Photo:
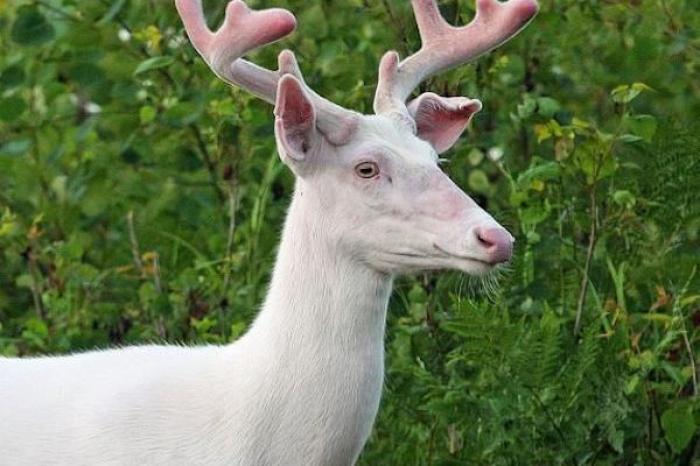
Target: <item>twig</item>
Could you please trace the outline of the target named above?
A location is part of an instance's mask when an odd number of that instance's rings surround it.
[[[234,239],[236,224],[237,198],[237,190],[235,186],[235,178],[232,177],[232,179],[228,186],[229,221],[228,233],[227,235],[226,260],[226,266],[224,278],[222,286],[222,295],[225,295],[228,288],[231,276],[231,258],[233,253]]]
[[[589,275],[593,254],[597,240],[597,220],[598,212],[596,191],[596,184],[591,189],[591,229],[589,235],[589,241],[579,295],[576,314],[574,330],[574,335],[578,336],[580,332],[581,326],[582,313],[584,308],[588,289]]]
[[[432,466],[433,464],[434,445],[437,423],[433,422],[430,429],[430,433],[428,443],[428,449],[427,454],[428,466]]]
[[[693,395],[696,397],[700,394],[698,384],[698,369],[695,360],[694,352],[691,344],[689,340],[685,320],[682,315],[679,303],[678,312],[682,328],[681,327],[680,334],[682,335],[690,361],[692,370]],[[696,273],[697,269],[695,266],[692,271],[690,276],[682,292],[677,298],[679,301],[687,291]],[[677,307],[674,304],[674,313]]]
[[[141,259],[137,237],[135,231],[133,218],[134,214],[133,209],[127,213],[127,222],[130,241],[132,254],[134,263],[138,271],[143,275],[143,263]]]
[[[62,17],[71,21],[77,22],[79,23],[83,22],[83,19],[70,13],[43,0],[38,0],[37,3],[44,8],[57,14]]]
[[[33,250],[30,248],[28,255],[28,267],[32,281],[31,286],[31,291],[35,309],[38,318],[42,320],[46,319],[46,311],[42,296],[41,275],[34,256]]]
[[[157,293],[162,295],[163,293],[160,264],[159,254],[154,251],[153,254],[153,269],[154,283],[155,289]],[[156,333],[157,332],[160,338],[165,339],[167,338],[167,330],[165,324],[165,320],[163,315],[159,315],[155,322]]]
[[[403,47],[402,53],[408,54],[410,49],[409,44],[410,43],[407,28],[402,17],[397,16],[388,0],[383,0],[383,6],[387,13],[392,24],[396,26],[395,30]]]
[[[696,364],[693,350],[687,335],[687,331],[684,323],[684,327],[681,332],[689,357],[691,365],[692,371],[693,393],[696,398],[700,394],[698,384],[698,372]]]
[[[538,395],[533,387],[527,386],[526,387],[530,392],[536,402],[539,406],[543,413],[554,429],[561,442],[563,447],[568,447],[568,444],[564,435],[559,425],[553,417],[549,411],[544,403]],[[576,465],[575,461],[571,460],[572,464]]]
[[[153,252],[153,265],[154,283],[156,291],[160,294],[163,292],[162,285],[159,256],[158,252]]]
[[[645,391],[649,402],[648,418],[647,429],[648,433],[647,438],[647,448],[649,456],[653,450],[654,440],[654,421],[656,421],[657,429],[661,428],[658,416],[658,410],[656,402],[655,392],[649,387],[649,380],[644,380],[643,382]]]
[[[678,23],[675,18],[672,11],[668,5],[665,0],[660,0],[661,8],[667,19],[668,20],[668,24],[671,29],[671,33],[677,34],[682,28]]]
[[[189,127],[194,136],[197,143],[197,146],[200,152],[205,165],[208,171],[211,185],[215,192],[217,199],[223,204],[225,200],[225,197],[219,185],[217,172],[215,163],[213,161],[203,137],[199,129],[195,124],[191,124]]]
[[[146,278],[147,274],[142,259],[134,225],[134,213],[132,209],[127,215],[127,222],[131,248],[134,264],[141,274],[141,278]],[[155,290],[159,294],[163,294],[159,256],[157,252],[152,252],[153,270],[153,277]],[[167,332],[163,316],[158,316],[154,323],[156,331],[159,337],[163,339],[167,338]]]
[[[589,274],[593,255],[597,240],[598,218],[597,192],[600,170],[606,158],[611,157],[616,146],[616,142],[623,128],[626,115],[627,115],[627,107],[624,103],[621,110],[621,117],[617,128],[606,151],[599,156],[596,162],[591,189],[591,228],[589,236],[589,241],[583,273],[577,307],[574,331],[574,335],[578,336],[580,332],[582,314],[586,299],[589,281]]]
[[[46,178],[42,165],[41,149],[38,131],[40,127],[31,125],[30,127],[30,135],[32,142],[31,149],[28,153],[36,167],[37,176],[42,193],[47,201],[52,201],[52,191]],[[34,88],[36,83],[32,81],[30,89],[33,89],[29,94],[30,108],[35,108],[36,102],[35,103],[36,95]]]

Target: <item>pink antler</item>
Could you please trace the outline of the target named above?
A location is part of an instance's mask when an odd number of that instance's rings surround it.
[[[272,9],[260,11],[250,10],[242,0],[231,1],[227,6],[224,23],[215,33],[209,30],[204,17],[201,0],[176,0],[176,6],[184,24],[188,35],[193,45],[214,72],[222,79],[230,83],[235,83],[239,74],[245,77],[254,76],[264,79],[269,71],[255,66],[251,63],[240,64],[235,71],[232,65],[248,52],[281,39],[291,33],[296,28],[296,18],[289,12],[282,9]],[[265,97],[274,102],[273,95]]]
[[[305,85],[304,80],[293,53],[289,51],[282,52],[279,57],[279,70],[275,72],[258,66],[241,58],[250,51],[279,40],[291,33],[296,28],[296,18],[285,9],[250,10],[242,0],[233,0],[228,4],[223,25],[215,32],[210,31],[205,21],[201,0],[176,0],[176,6],[192,44],[216,75],[230,84],[237,85],[271,104],[275,103],[279,78],[290,73],[303,84],[310,97],[314,100],[318,114],[324,117],[318,119],[319,130],[325,134],[331,142],[340,144],[351,136],[356,124],[356,115],[321,97]]]
[[[374,104],[375,114],[398,113],[403,116],[409,116],[406,106],[406,100],[420,83],[441,72],[471,61],[502,44],[520,32],[536,14],[538,10],[537,0],[511,0],[501,3],[497,0],[476,0],[477,12],[475,17],[469,25],[459,28],[449,25],[440,14],[436,0],[411,0],[422,41],[422,49],[401,62],[396,52],[388,52],[381,60],[378,85]]]

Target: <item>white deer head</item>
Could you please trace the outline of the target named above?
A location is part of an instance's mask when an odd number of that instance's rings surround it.
[[[310,215],[324,216],[329,227],[326,235],[338,249],[382,272],[397,273],[435,269],[452,268],[475,274],[484,273],[511,258],[514,238],[442,172],[438,165],[438,155],[452,147],[481,105],[480,101],[461,97],[444,98],[429,92],[406,103],[413,90],[423,81],[441,72],[470,61],[512,38],[534,17],[538,8],[536,0],[477,0],[477,15],[469,25],[459,28],[448,25],[441,16],[435,0],[411,0],[423,43],[421,50],[400,62],[397,52],[388,52],[381,61],[374,105],[375,115],[363,115],[343,108],[321,97],[306,85],[293,54],[287,50],[280,54],[278,72],[263,69],[241,58],[251,50],[278,40],[295,30],[296,22],[292,13],[279,9],[252,11],[240,0],[229,2],[224,23],[217,32],[210,31],[205,22],[200,0],[177,0],[176,4],[192,43],[214,72],[223,80],[246,89],[275,106],[275,130],[280,157],[297,177],[297,196],[315,199],[318,212],[306,211]]]

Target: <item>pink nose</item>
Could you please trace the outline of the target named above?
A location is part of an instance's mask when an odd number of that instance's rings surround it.
[[[493,264],[497,264],[509,261],[512,256],[514,239],[505,229],[497,227],[489,228],[476,228],[475,233],[480,244],[485,248],[486,252],[487,262]]]

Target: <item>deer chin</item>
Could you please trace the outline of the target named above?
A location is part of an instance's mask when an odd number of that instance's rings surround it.
[[[446,270],[456,270],[474,276],[484,276],[494,271],[499,266],[467,255],[452,254],[445,252],[442,248],[435,246],[435,253],[425,254],[406,252],[386,252],[378,254],[370,261],[370,266],[381,272],[394,275]]]

